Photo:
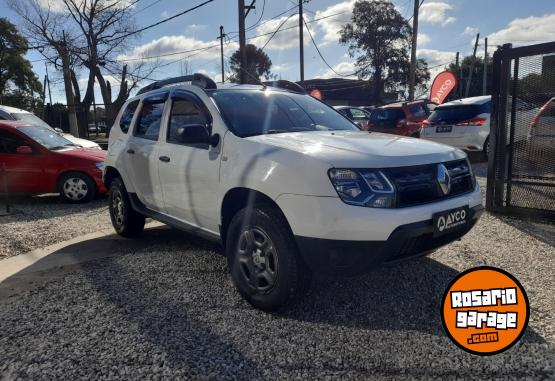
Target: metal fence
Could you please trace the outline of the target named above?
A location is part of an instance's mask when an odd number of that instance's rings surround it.
[[[494,55],[494,66],[490,139],[490,152],[488,172],[487,209],[494,212],[537,218],[545,218],[555,221],[555,42],[514,48],[509,44],[502,46]]]

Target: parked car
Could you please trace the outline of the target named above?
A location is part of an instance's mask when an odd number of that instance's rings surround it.
[[[20,121],[0,121],[0,166],[5,163],[6,169],[8,193],[59,193],[66,200],[72,203],[81,203],[93,199],[96,195],[106,193],[106,189],[102,180],[102,168],[106,155],[105,151],[80,147],[46,127],[33,125]]]
[[[88,129],[89,133],[99,134],[102,133],[106,133],[107,131],[106,125],[102,122],[96,124],[92,123],[88,125]]]
[[[61,135],[71,142],[82,147],[101,150],[101,147],[96,143],[89,140],[78,138],[70,134],[64,132],[60,129],[52,127],[35,115],[25,110],[7,106],[0,106],[0,120],[18,120],[27,122],[31,124],[48,128]]]
[[[436,105],[430,101],[424,100],[418,100],[411,102],[400,102],[384,105],[373,109],[370,113],[370,120],[368,124],[368,130],[374,132],[378,132],[411,137],[419,137],[422,122],[428,117]]]
[[[265,86],[224,84],[218,85],[202,73],[153,83],[125,103],[111,130],[104,180],[109,189],[109,210],[114,229],[122,236],[133,237],[141,234],[147,216],[220,243],[227,257],[232,280],[242,296],[253,305],[264,310],[278,309],[306,290],[313,271],[347,275],[364,272],[384,262],[424,255],[465,235],[475,223],[483,210],[480,192],[465,153],[455,148],[431,142],[364,132],[332,108],[306,94],[300,86],[289,82],[288,89]]]
[[[555,144],[555,96],[545,103],[538,111],[532,122],[529,136],[529,140],[534,146],[547,147],[553,147]]]
[[[362,130],[368,130],[368,123],[370,116],[368,112],[361,108],[349,106],[333,106],[338,112],[352,121],[359,126]]]
[[[491,107],[491,96],[480,96],[476,97],[465,98],[439,105],[423,124],[421,131],[421,138],[446,144],[469,151],[483,151],[485,155],[489,156],[490,147],[489,143]],[[538,112],[537,108],[517,98],[515,121],[515,130],[514,141],[518,143],[526,140],[529,135],[532,122]],[[512,107],[512,98],[510,98],[507,107],[508,120],[510,120],[510,111]],[[511,130],[507,128],[508,136]]]

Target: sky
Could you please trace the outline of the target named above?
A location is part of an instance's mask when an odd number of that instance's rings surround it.
[[[526,45],[555,40],[555,0],[424,0],[420,10],[417,57],[426,59],[433,75],[442,70],[449,62],[454,62],[457,50],[463,56],[472,54],[476,33],[480,33],[479,55],[483,55],[483,37],[488,37],[489,47],[488,52],[492,52],[497,44],[512,43],[516,45]],[[159,79],[181,75],[184,71],[205,73],[217,80],[221,80],[220,68],[219,29],[221,24],[227,36],[224,55],[229,58],[238,47],[238,11],[237,0],[215,0],[205,6],[146,31],[129,41],[129,48],[119,54],[118,59],[131,65],[142,60],[158,68],[148,78]],[[305,29],[305,79],[338,77],[321,59],[309,36],[311,34],[325,59],[336,72],[346,76],[355,72],[354,59],[348,56],[347,47],[338,43],[339,31],[344,24],[349,22],[355,0],[310,0],[304,5],[305,17],[309,30]],[[296,13],[296,0],[256,0],[256,9],[251,11],[246,20],[248,42],[264,48],[273,63],[272,72],[283,79],[296,81],[300,79],[299,58],[298,17]],[[136,24],[140,28],[174,15],[200,3],[205,0],[138,0],[133,9]],[[53,80],[52,94],[54,102],[65,100],[60,75],[50,68],[50,75]],[[37,51],[30,51],[27,56],[39,78],[44,79],[45,65]],[[408,19],[412,16],[414,0],[391,0],[402,15]],[[19,25],[20,19],[0,0],[0,15]],[[274,31],[284,22],[282,29],[267,43],[271,35],[260,36]],[[62,0],[36,0],[43,3],[52,2],[55,8]],[[206,50],[185,53],[178,53],[201,48]],[[84,72],[80,82],[85,87],[86,81]],[[166,56],[152,59],[143,58],[160,55]]]

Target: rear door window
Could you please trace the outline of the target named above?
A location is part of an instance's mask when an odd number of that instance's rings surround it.
[[[129,103],[126,108],[122,114],[120,121],[120,128],[122,132],[127,133],[128,131],[134,116],[136,110],[139,104],[139,100],[136,100]]]
[[[409,106],[409,110],[411,114],[415,117],[426,117],[428,114],[424,104],[420,103],[422,104],[417,104]]]
[[[135,136],[140,138],[157,141],[158,140],[161,124],[162,116],[166,99],[168,95],[166,92],[165,94],[156,95],[145,99],[143,101],[136,125]]]
[[[361,110],[353,108],[352,109],[351,107],[350,112],[355,119],[363,119],[367,118],[367,115]]]

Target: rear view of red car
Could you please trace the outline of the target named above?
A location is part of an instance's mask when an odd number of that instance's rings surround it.
[[[370,119],[368,125],[368,130],[374,132],[378,132],[413,137],[419,137],[420,130],[422,123],[432,112],[436,105],[426,100],[417,100],[419,101],[394,103],[378,107],[372,110]]]
[[[75,145],[66,139],[46,128],[29,124],[25,122],[5,121],[0,121],[0,169],[5,166],[7,179],[8,193],[17,193],[35,194],[44,193],[60,193],[65,200],[74,203],[82,203],[92,199],[98,194],[107,192],[102,180],[102,169],[107,152],[99,150],[87,149]]]

